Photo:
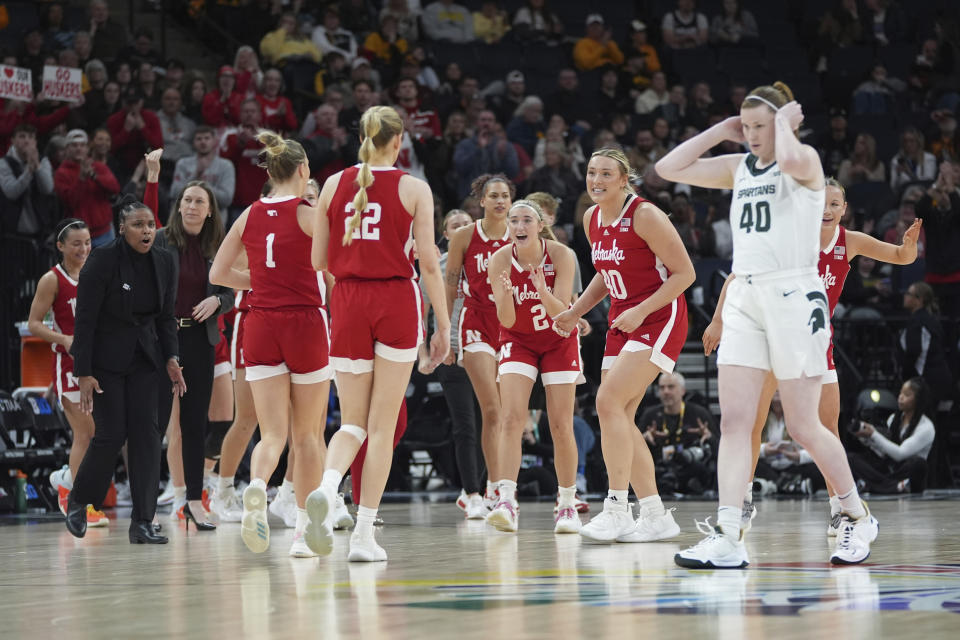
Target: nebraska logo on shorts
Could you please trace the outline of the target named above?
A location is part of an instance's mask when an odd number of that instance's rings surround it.
[[[476,342],[482,342],[482,338],[480,332],[476,330],[472,330],[468,329],[466,332],[466,340],[468,344]]]
[[[501,347],[501,358],[510,358],[511,356],[512,343],[508,342],[509,343],[504,343]]]

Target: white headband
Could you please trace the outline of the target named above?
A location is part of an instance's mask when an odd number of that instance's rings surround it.
[[[62,241],[63,236],[67,230],[76,225],[85,225],[85,222],[82,220],[76,220],[68,224],[63,227],[58,235],[57,240],[58,242]]]
[[[750,95],[745,98],[745,100],[755,100],[760,101],[768,106],[776,112],[780,109],[766,99],[758,95]]]

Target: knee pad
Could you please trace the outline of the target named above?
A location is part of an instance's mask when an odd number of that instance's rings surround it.
[[[339,431],[347,433],[356,438],[359,442],[361,444],[366,440],[366,430],[357,425],[347,424],[342,424]]]

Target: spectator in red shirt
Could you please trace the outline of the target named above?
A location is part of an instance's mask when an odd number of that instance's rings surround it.
[[[163,146],[163,137],[162,128],[156,113],[144,107],[144,96],[138,87],[129,87],[123,97],[123,107],[107,119],[107,127],[112,137],[112,150],[119,162],[123,175],[117,176],[120,181],[125,183],[143,157],[145,153]]]
[[[291,102],[287,97],[280,95],[283,84],[282,72],[274,68],[270,68],[264,74],[261,93],[255,96],[261,108],[263,127],[286,135],[297,130],[298,122]]]
[[[425,142],[441,136],[443,131],[437,114],[433,109],[424,109],[419,97],[419,87],[414,79],[405,78],[398,81],[394,91],[395,98],[398,106],[402,109],[401,115],[409,118],[413,126],[410,131],[418,141]]]
[[[56,193],[64,207],[64,215],[74,217],[85,221],[90,229],[93,248],[107,243],[115,238],[112,209],[110,197],[121,190],[116,178],[106,165],[92,160],[89,155],[88,136],[83,130],[73,129],[67,135],[67,157],[54,174],[54,184]]]
[[[202,114],[205,123],[216,128],[239,124],[240,120],[240,107],[244,98],[243,94],[236,90],[236,79],[234,69],[228,65],[223,65],[218,72],[218,88],[211,91],[205,95],[202,105]]]
[[[260,156],[263,146],[256,138],[260,126],[261,112],[259,102],[253,98],[243,102],[240,112],[240,125],[235,132],[227,136],[221,156],[231,161],[235,168],[236,184],[233,201],[229,211],[231,223],[248,206],[260,197],[261,188],[268,178],[266,170],[260,166]]]

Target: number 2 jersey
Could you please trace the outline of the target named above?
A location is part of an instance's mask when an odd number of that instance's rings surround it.
[[[562,340],[558,334],[552,330],[552,320],[547,314],[545,306],[542,304],[540,295],[530,278],[530,272],[519,263],[515,245],[512,250],[510,273],[515,313],[515,323],[508,329],[501,326],[500,337],[501,341],[513,339],[523,339],[519,336],[535,334],[549,335]],[[556,276],[555,267],[546,249],[546,242],[540,239],[543,252],[541,264],[547,289],[553,292]]]
[[[328,249],[328,269],[338,281],[347,279],[384,280],[397,278],[414,279],[416,274],[413,264],[413,217],[403,205],[399,196],[399,182],[406,172],[390,167],[371,167],[374,179],[372,185],[367,188],[368,206],[361,216],[361,223],[353,232],[351,245],[343,245],[342,240],[349,220],[354,214],[353,199],[358,189],[356,182],[360,166],[352,166],[343,171],[327,211],[330,233]]]
[[[257,292],[256,296],[250,298],[250,308],[255,309],[275,309],[293,307],[322,307],[325,303],[325,287],[322,274],[313,269],[310,256],[312,240],[301,228],[297,219],[297,209],[300,204],[310,204],[296,196],[263,197],[251,205],[244,230],[241,238],[247,252],[251,281],[251,289]]]
[[[812,190],[800,184],[792,177],[782,172],[776,162],[761,169],[757,167],[758,157],[749,153],[744,155],[735,172],[733,194],[730,211],[733,246],[732,272],[739,276],[766,274],[775,272],[817,268],[819,253],[819,235],[825,198],[825,189]]]

